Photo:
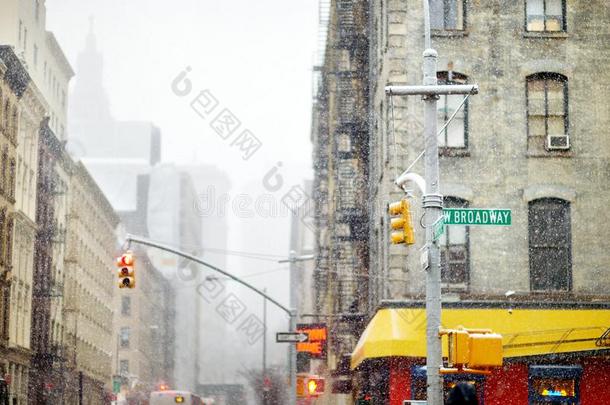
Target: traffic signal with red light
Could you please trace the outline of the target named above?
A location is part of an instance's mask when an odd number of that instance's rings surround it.
[[[117,260],[117,271],[119,282],[119,288],[135,288],[135,256],[131,251],[127,251],[127,252],[121,255]]]
[[[415,243],[414,231],[411,218],[410,205],[406,198],[396,202],[390,203],[388,209],[389,215],[395,218],[391,218],[390,223],[392,231],[390,239],[393,244],[405,244],[410,245]]]

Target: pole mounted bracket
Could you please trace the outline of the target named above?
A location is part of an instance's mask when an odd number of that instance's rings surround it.
[[[422,199],[424,208],[438,208],[442,209],[443,207],[443,196],[439,194],[425,194]]]

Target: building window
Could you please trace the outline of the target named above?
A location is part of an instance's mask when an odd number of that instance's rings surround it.
[[[121,299],[121,314],[125,316],[130,316],[131,314],[131,297],[129,296],[122,296]]]
[[[529,404],[537,405],[550,404],[580,404],[579,386],[582,373],[582,366],[533,365],[529,367],[529,376],[528,380],[529,386]]]
[[[565,0],[526,0],[526,30],[533,32],[555,32],[566,31],[565,12]]]
[[[127,360],[120,360],[119,373],[122,376],[127,376],[129,373],[129,361]]]
[[[9,185],[7,181],[8,154],[8,146],[5,145],[2,152],[1,163],[1,168],[0,177],[1,175],[0,184],[0,191],[6,195],[8,195],[7,188]]]
[[[13,234],[13,228],[14,224],[13,220],[12,215],[9,215],[7,219],[6,243],[6,266],[10,268],[12,266]]]
[[[11,139],[13,143],[17,143],[19,124],[19,113],[16,104],[13,108],[12,119],[12,125],[11,130],[9,134],[9,138]]]
[[[0,212],[0,265],[4,265],[5,261],[4,262],[5,256],[5,248],[6,236],[5,232],[6,218],[6,208],[3,208]]]
[[[430,17],[431,29],[438,30],[465,30],[465,13],[464,0],[430,0]]]
[[[541,150],[564,150],[569,148],[568,127],[568,93],[567,78],[561,74],[544,72],[526,77],[527,85],[527,118],[528,140],[528,150],[532,151]]]
[[[468,102],[467,100],[448,126],[443,130],[439,136],[439,147],[444,148],[467,148],[467,132]],[[439,128],[446,123],[456,110],[461,103],[464,97],[463,95],[441,95],[437,103],[437,110],[438,124]],[[467,81],[467,76],[453,71],[437,72],[438,84],[465,84]]]
[[[467,226],[461,226],[453,225],[451,226],[446,226],[444,234],[440,237],[441,257],[441,280],[444,285],[450,287],[466,288],[469,278],[469,238]],[[453,197],[445,197],[444,202],[444,206],[448,208],[467,208],[469,205],[468,201]]]
[[[554,198],[542,198],[530,202],[528,212],[529,248],[530,286],[532,290],[557,291],[566,291],[571,289],[571,239],[570,206],[568,201]]]
[[[8,131],[9,129],[10,110],[10,106],[8,98],[8,96],[5,101],[3,116],[3,125],[4,131]]]
[[[121,348],[129,348],[130,344],[130,328],[128,327],[122,327],[120,330],[119,339],[119,343]]]

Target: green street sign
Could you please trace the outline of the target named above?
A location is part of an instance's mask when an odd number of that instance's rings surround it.
[[[121,382],[120,377],[116,378],[118,376],[113,376],[112,387],[113,385],[113,393],[116,394],[120,392],[121,390]]]
[[[444,223],[447,225],[493,225],[508,226],[512,224],[511,209],[478,209],[448,208],[444,208]]]

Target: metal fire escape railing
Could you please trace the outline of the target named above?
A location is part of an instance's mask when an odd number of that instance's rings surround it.
[[[363,274],[366,269],[365,255],[366,245],[365,232],[367,220],[365,207],[366,199],[361,190],[366,178],[366,166],[363,162],[365,148],[366,134],[363,130],[366,126],[365,102],[366,90],[364,79],[366,77],[365,66],[359,58],[364,50],[358,49],[365,44],[363,37],[365,27],[359,19],[364,12],[364,2],[359,3],[348,0],[336,0],[337,39],[335,53],[336,57],[334,75],[336,94],[336,128],[333,135],[334,139],[333,157],[336,165],[333,175],[335,179],[335,220],[332,232],[333,238],[332,258],[334,266],[334,293],[333,312],[340,314],[356,313],[360,312],[362,297]]]

